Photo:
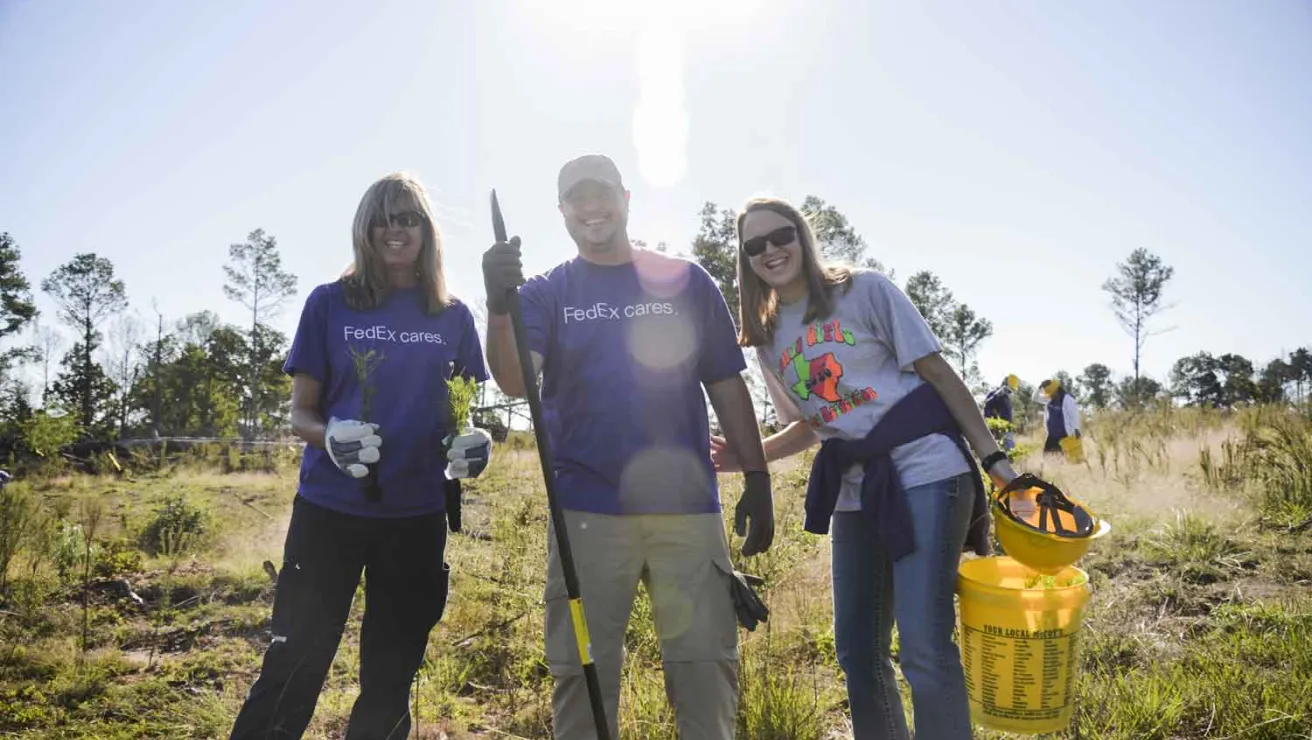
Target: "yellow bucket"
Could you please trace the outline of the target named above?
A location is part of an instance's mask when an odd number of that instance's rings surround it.
[[[1072,464],[1083,464],[1086,460],[1083,443],[1083,439],[1079,437],[1068,436],[1061,439],[1059,443],[1067,461]]]
[[[1042,576],[1009,557],[987,557],[964,561],[959,568],[958,591],[960,598],[960,641],[972,721],[988,728],[1015,733],[1036,734],[1062,731],[1069,726],[1075,705],[1078,643],[1084,611],[1091,593],[1086,572],[1070,566],[1051,576]]]

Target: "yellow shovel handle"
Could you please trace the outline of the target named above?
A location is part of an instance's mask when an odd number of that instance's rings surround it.
[[[589,635],[581,598],[569,600],[569,606],[581,663],[586,666],[593,662]]]

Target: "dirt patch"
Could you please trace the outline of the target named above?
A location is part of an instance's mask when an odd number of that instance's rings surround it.
[[[153,647],[156,655],[163,653],[183,653],[211,648],[219,642],[229,639],[253,639],[264,632],[264,628],[236,618],[219,618],[200,623],[181,626],[172,626],[155,631],[140,633],[119,647],[126,652],[149,653]]]
[[[147,605],[153,608],[163,606],[166,598],[170,608],[183,609],[197,605],[200,600],[201,593],[199,589],[189,585],[181,584],[166,589],[161,583],[156,582],[142,586],[138,592],[145,601]]]
[[[1245,577],[1232,581],[1215,584],[1211,590],[1217,597],[1233,603],[1251,603],[1267,601],[1278,601],[1286,599],[1295,590],[1306,593],[1308,589],[1286,584],[1275,583],[1255,577]]]

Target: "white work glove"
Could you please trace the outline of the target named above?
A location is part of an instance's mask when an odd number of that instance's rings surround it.
[[[377,433],[378,425],[350,419],[343,420],[335,417],[329,420],[325,434],[325,447],[331,460],[341,471],[354,478],[364,478],[368,473],[367,464],[377,463],[380,458],[381,437]]]
[[[476,478],[485,469],[490,459],[492,444],[492,440],[488,432],[479,428],[474,428],[467,433],[446,438],[442,441],[448,463],[445,473],[448,479]]]

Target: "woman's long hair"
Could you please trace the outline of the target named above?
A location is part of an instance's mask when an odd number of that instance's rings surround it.
[[[425,188],[415,175],[404,172],[395,172],[386,175],[370,186],[362,198],[354,218],[352,232],[354,260],[342,275],[347,303],[354,310],[370,310],[379,307],[390,291],[384,262],[370,241],[370,224],[378,219],[388,224],[391,215],[409,210],[419,213],[423,218],[423,239],[416,264],[418,283],[425,297],[425,312],[430,315],[438,314],[451,303],[444,272],[442,239],[433,214],[433,209]]]
[[[786,218],[796,228],[802,260],[802,271],[808,283],[807,307],[803,320],[804,324],[829,316],[833,310],[834,299],[833,290],[840,285],[845,292],[851,285],[852,268],[848,265],[823,262],[817,247],[815,234],[807,218],[788,202],[778,198],[761,197],[748,200],[737,217],[738,255],[737,260],[738,274],[740,323],[739,344],[745,347],[761,346],[770,342],[777,327],[778,297],[777,292],[754,272],[742,247],[742,230],[747,215],[755,211],[768,210]]]

